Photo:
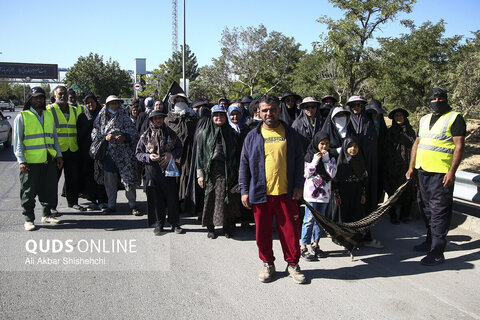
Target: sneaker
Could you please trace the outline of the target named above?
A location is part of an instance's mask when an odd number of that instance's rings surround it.
[[[314,261],[316,260],[316,256],[310,253],[308,249],[309,248],[303,248],[305,249],[301,249],[301,257],[305,259],[307,261]]]
[[[55,209],[51,209],[51,216],[54,217],[60,217],[62,214]]]
[[[103,208],[102,209],[102,214],[107,215],[108,215],[115,212],[116,210],[115,208],[105,207]]]
[[[183,234],[184,232],[184,231],[179,225],[175,225],[171,227],[171,231],[177,234]]]
[[[258,276],[259,281],[264,283],[269,282],[272,280],[275,273],[275,265],[269,265],[268,263],[264,263],[264,266],[261,272]]]
[[[88,211],[94,211],[99,210],[99,206],[95,205],[97,204],[92,203],[88,205],[87,210]]]
[[[108,207],[108,204],[104,203],[100,203],[98,206],[100,210],[104,210],[103,209]]]
[[[88,209],[84,207],[77,204],[74,205],[68,207],[70,207],[70,208],[80,211],[85,211]]]
[[[142,216],[143,214],[136,208],[132,208],[132,214],[135,216]]]
[[[437,265],[442,263],[446,260],[445,259],[443,254],[435,254],[432,252],[430,252],[420,261],[422,265],[431,266]]]
[[[430,244],[425,241],[425,242],[422,243],[414,246],[413,249],[414,251],[421,252],[429,252],[431,248],[431,244]]]
[[[41,221],[42,223],[57,224],[61,221],[52,216],[45,216],[43,217],[42,217]]]
[[[318,259],[322,258],[326,258],[328,255],[329,254],[325,252],[318,247],[320,246],[312,245],[312,250],[314,254]]]
[[[24,223],[24,227],[26,231],[33,231],[36,227],[32,221],[27,221]]]
[[[288,272],[289,277],[291,277],[295,283],[300,284],[304,284],[306,280],[306,279],[303,273],[302,273],[298,264],[294,265],[296,266],[291,266],[289,265],[286,270],[287,274]]]

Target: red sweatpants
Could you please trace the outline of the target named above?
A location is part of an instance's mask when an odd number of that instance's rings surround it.
[[[259,257],[264,263],[273,264],[275,259],[272,247],[272,226],[273,218],[275,215],[277,232],[281,243],[285,261],[291,266],[296,265],[300,257],[299,238],[300,229],[299,212],[297,202],[289,197],[287,193],[279,196],[267,196],[267,203],[253,204],[253,209],[256,226],[256,240],[259,251]]]

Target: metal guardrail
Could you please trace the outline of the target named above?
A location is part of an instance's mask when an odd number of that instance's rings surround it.
[[[457,171],[456,176],[453,196],[456,198],[480,204],[480,174],[473,173],[462,171]]]

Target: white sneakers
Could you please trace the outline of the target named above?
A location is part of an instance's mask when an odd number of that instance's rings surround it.
[[[24,223],[24,227],[26,231],[33,231],[35,228],[35,226],[33,222],[29,221],[28,221]]]
[[[50,224],[56,224],[60,223],[60,220],[57,219],[52,216],[45,216],[41,218],[41,222],[43,223]],[[26,231],[32,231],[36,229],[36,227],[33,221],[27,221],[24,223],[24,227]]]
[[[42,217],[41,221],[42,223],[57,224],[61,221],[57,219],[52,216],[45,216],[43,217]]]

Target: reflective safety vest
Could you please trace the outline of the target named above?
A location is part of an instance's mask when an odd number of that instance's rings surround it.
[[[77,136],[77,129],[76,125],[77,121],[77,112],[76,108],[69,105],[69,118],[68,122],[59,106],[55,102],[55,104],[47,106],[47,109],[51,110],[55,123],[59,144],[62,152],[69,150],[75,153],[78,149]]]
[[[451,127],[456,118],[460,113],[454,111],[450,111],[440,117],[430,130],[430,122],[432,117],[431,113],[421,118],[419,128],[419,142],[415,162],[415,168],[419,169],[420,168],[428,172],[443,173],[447,173],[451,167],[455,146],[451,132]]]
[[[58,154],[54,148],[54,121],[52,113],[48,110],[43,111],[43,127],[36,115],[32,111],[27,110],[21,112],[24,126],[24,136],[23,141],[24,155],[27,162],[32,164],[37,163],[45,163],[47,160],[47,152],[54,158]]]
[[[79,114],[80,113],[84,113],[85,109],[85,106],[83,105],[78,104],[76,107],[76,108]]]

